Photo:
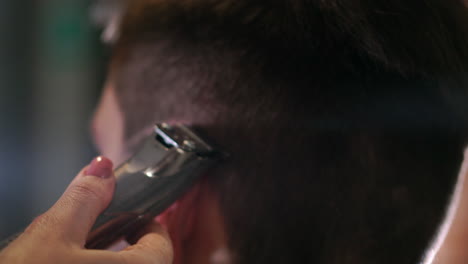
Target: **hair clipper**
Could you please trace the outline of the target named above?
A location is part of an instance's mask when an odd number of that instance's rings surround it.
[[[188,190],[194,183],[203,171],[218,160],[220,156],[211,146],[187,127],[183,125],[170,125],[163,123],[155,126],[153,134],[145,139],[140,148],[131,158],[114,170],[117,183],[113,198],[107,209],[99,215],[88,236],[85,247],[92,249],[106,249],[115,242],[135,232],[152,220],[167,208]],[[9,244],[7,240],[1,243],[0,249]]]

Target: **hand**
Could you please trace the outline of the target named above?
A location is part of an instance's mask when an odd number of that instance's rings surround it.
[[[115,181],[112,170],[112,162],[106,158],[98,157],[88,166],[83,169],[72,182],[59,200],[47,212],[35,219],[31,225],[14,241],[0,253],[0,263],[19,264],[44,263],[52,264],[56,263],[81,264],[166,264],[172,263],[173,255],[173,249],[167,232],[156,222],[150,224],[140,236],[136,237],[136,243],[119,252],[113,252],[102,250],[89,250],[84,248],[86,238],[97,217],[110,203],[115,187]]]

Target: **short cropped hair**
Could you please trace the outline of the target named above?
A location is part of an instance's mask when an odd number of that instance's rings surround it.
[[[122,24],[120,38],[115,47],[111,75],[124,116],[126,139],[154,122],[169,121],[184,122],[199,128],[232,156],[210,173],[208,181],[218,190],[231,252],[236,263],[417,263],[433,238],[442,220],[461,164],[467,133],[468,16],[462,2],[447,0],[373,0],[275,0],[267,1],[245,0],[131,0]]]

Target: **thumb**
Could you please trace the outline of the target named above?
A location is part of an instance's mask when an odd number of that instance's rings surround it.
[[[113,176],[113,165],[111,161],[104,157],[97,157],[92,161],[90,165],[84,168],[71,183],[56,204],[40,217],[45,219],[41,222],[47,222],[48,228],[45,228],[47,232],[57,234],[60,238],[65,239],[83,246],[87,236],[98,215],[108,206],[112,198],[115,186],[115,179]]]

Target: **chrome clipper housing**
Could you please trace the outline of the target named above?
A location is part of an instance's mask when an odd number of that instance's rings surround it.
[[[88,237],[86,245],[87,248],[100,249],[106,248],[116,241],[134,232],[151,220],[167,208],[189,189],[204,170],[219,159],[219,153],[211,146],[187,127],[183,125],[170,125],[163,123],[155,126],[154,133],[143,142],[139,151],[114,171],[117,183],[113,199],[107,209],[99,216]]]

